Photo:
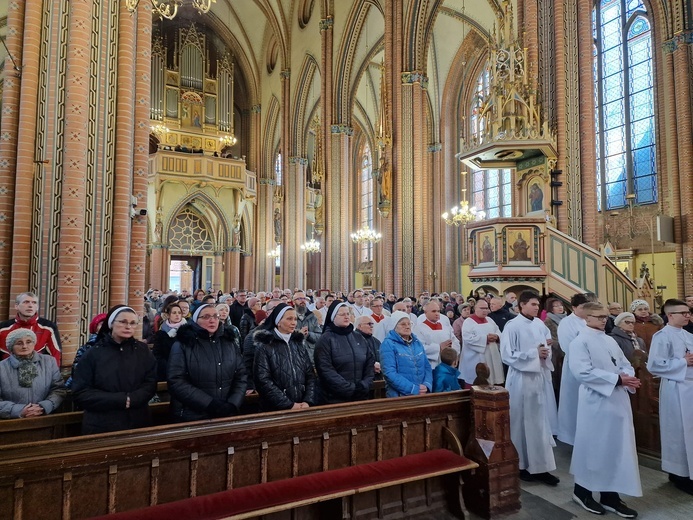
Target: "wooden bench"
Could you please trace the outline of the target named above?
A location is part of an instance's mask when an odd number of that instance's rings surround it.
[[[386,488],[444,476],[451,477],[448,487],[450,495],[449,500],[459,518],[464,518],[466,510],[460,500],[462,480],[453,477],[462,472],[476,469],[478,464],[448,449],[437,449],[431,451],[385,460],[249,486],[213,494],[146,508],[99,517],[103,520],[168,520],[172,518],[184,518],[188,520],[208,520],[220,518],[242,520],[292,510],[313,504],[320,504],[320,518],[351,518],[355,516],[348,499],[356,494],[369,493]],[[446,427],[447,435],[455,437]]]

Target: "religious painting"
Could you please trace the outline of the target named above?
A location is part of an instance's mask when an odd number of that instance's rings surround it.
[[[507,256],[509,262],[533,262],[533,232],[531,228],[515,228],[507,230]]]
[[[477,264],[491,263],[495,262],[495,230],[488,230],[477,233],[477,245],[478,249],[477,254]]]
[[[529,214],[537,212],[543,212],[546,207],[547,207],[544,201],[545,180],[540,176],[536,175],[528,180],[526,184],[527,199],[526,206],[526,213]]]
[[[202,129],[203,117],[203,109],[202,98],[194,92],[186,92],[181,97],[181,125],[184,127]]]

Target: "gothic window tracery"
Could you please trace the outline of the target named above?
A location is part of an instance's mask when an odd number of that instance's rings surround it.
[[[373,200],[374,196],[374,188],[372,162],[372,156],[369,145],[365,144],[361,158],[359,181],[360,179],[360,191],[359,222],[361,227],[368,227],[373,229],[374,225],[374,204]],[[359,256],[360,262],[368,262],[372,260],[372,242],[362,242],[359,251]]]
[[[168,235],[169,246],[169,250],[173,252],[189,253],[200,253],[205,252],[210,253],[214,251],[213,240],[208,228],[202,218],[194,212],[191,208],[187,207],[178,214],[171,224]]]
[[[602,0],[595,3],[593,14],[594,58],[597,151],[598,208],[608,210],[627,206],[629,193],[634,195],[636,204],[656,203],[658,199],[655,126],[654,113],[654,77],[652,53],[651,27],[647,12],[641,0]]]

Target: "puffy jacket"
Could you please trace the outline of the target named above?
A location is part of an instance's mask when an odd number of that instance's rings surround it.
[[[177,329],[173,329],[164,322],[159,330],[154,337],[152,352],[157,360],[157,381],[167,381],[167,367],[171,349],[176,340]],[[171,333],[172,329],[176,332]]]
[[[246,307],[242,316],[240,319],[239,332],[240,330],[241,344],[242,344],[249,333],[256,328],[255,316],[252,310]]]
[[[395,330],[391,330],[381,345],[380,350],[381,367],[386,383],[386,397],[394,397],[419,394],[419,385],[425,385],[430,393],[432,389],[432,370],[423,346],[416,336],[412,334],[412,341],[407,343]]]
[[[321,403],[329,404],[367,399],[374,376],[374,369],[375,357],[364,337],[353,332],[343,336],[327,329],[320,338],[315,348],[315,364],[319,379],[321,394]]]
[[[116,431],[151,426],[151,420],[148,403],[156,391],[156,360],[147,345],[132,338],[126,340],[119,344],[108,334],[98,338],[93,347],[87,350],[76,368],[73,378],[72,387],[75,403],[84,410],[82,432],[88,434]],[[130,397],[130,407],[126,408],[127,397]]]
[[[316,404],[315,399],[316,378],[312,363],[305,348],[303,335],[297,332],[292,333],[288,344],[273,331],[260,328],[255,331],[253,338],[255,347],[254,370],[255,389],[259,393],[261,408],[266,411],[290,409],[295,403],[305,402],[312,406]]]
[[[236,415],[240,409],[247,386],[247,376],[239,345],[239,333],[235,327],[227,328],[220,325],[217,331],[212,335],[194,322],[181,326],[176,336],[176,341],[171,349],[168,367],[168,388],[171,395],[171,413],[175,421],[189,421]]]

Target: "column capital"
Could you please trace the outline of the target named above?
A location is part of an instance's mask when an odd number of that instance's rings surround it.
[[[304,166],[308,164],[308,159],[306,158],[301,157],[297,156],[292,156],[287,160],[289,160],[289,164],[299,164]]]
[[[401,77],[402,84],[409,84],[420,83],[422,89],[427,89],[429,80],[425,73],[415,71],[410,72],[402,72]]]
[[[260,177],[262,178],[257,179],[257,181],[259,185],[264,185],[273,186],[277,183],[276,182],[274,178],[268,178]]]
[[[332,29],[334,22],[333,18],[331,16],[324,19],[321,19],[319,23],[319,29],[320,31],[324,31]]]
[[[280,78],[284,80],[289,79],[291,75],[291,70],[287,68],[288,69],[283,69],[280,73]]]
[[[257,114],[261,113],[261,104],[256,104],[251,107],[251,113],[257,113]]]
[[[353,127],[347,125],[341,124],[334,124],[332,125],[331,126],[331,133],[334,134],[345,134],[348,136],[352,136],[353,134]]]
[[[693,31],[689,30],[678,33],[670,39],[663,42],[662,47],[664,54],[675,52],[680,46],[690,45],[693,41]]]
[[[438,142],[434,143],[429,144],[428,148],[428,152],[434,153],[438,152],[442,150],[442,143]]]

